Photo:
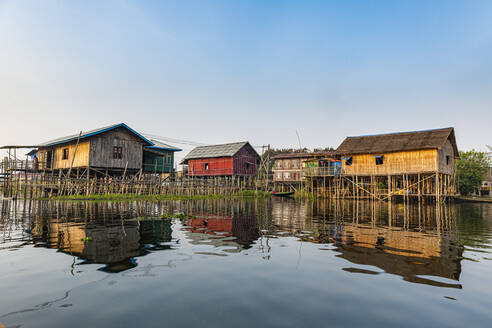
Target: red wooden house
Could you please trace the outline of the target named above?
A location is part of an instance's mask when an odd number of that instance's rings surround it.
[[[239,142],[226,144],[207,146],[199,146],[194,149],[184,158],[182,163],[188,166],[188,176],[252,176],[256,175],[257,167],[260,157],[251,145],[247,142]]]

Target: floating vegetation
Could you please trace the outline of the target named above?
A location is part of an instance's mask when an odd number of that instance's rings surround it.
[[[87,237],[81,238],[81,241],[85,243],[88,242],[92,242],[93,240],[94,239],[90,236],[91,237]]]

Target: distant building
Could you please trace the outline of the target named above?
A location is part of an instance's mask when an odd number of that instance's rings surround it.
[[[238,142],[225,144],[206,146],[200,146],[195,148],[183,159],[182,164],[187,165],[188,176],[202,177],[223,176],[255,176],[257,171],[257,164],[260,160],[260,156],[248,142]]]
[[[311,153],[287,153],[285,154],[279,154],[273,157],[274,162],[272,170],[273,172],[273,181],[277,183],[297,183],[301,182],[303,177],[302,172],[302,165],[304,161],[314,158],[314,155]]]
[[[273,157],[274,163],[272,170],[273,172],[273,181],[278,184],[284,183],[294,185],[303,181],[306,177],[317,176],[328,176],[333,175],[340,162],[335,160],[332,153],[290,153],[280,154]]]
[[[482,185],[480,189],[480,194],[483,196],[492,196],[492,191],[491,193],[492,187],[492,152],[487,153],[487,155],[490,164],[487,174],[485,178],[482,183]]]

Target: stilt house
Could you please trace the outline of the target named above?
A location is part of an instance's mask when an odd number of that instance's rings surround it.
[[[257,171],[257,164],[260,160],[260,156],[248,142],[238,142],[225,144],[206,146],[200,146],[195,148],[183,159],[182,164],[188,165],[188,176],[204,177],[219,176],[255,176]]]
[[[273,173],[273,181],[278,184],[285,183],[291,185],[302,182],[306,177],[319,176],[333,176],[336,172],[339,161],[335,161],[333,157],[333,153],[305,153],[291,153],[279,154],[274,157],[274,164],[272,169]]]
[[[279,154],[273,157],[274,163],[272,170],[273,172],[273,181],[276,183],[297,183],[301,182],[302,178],[302,165],[304,161],[314,158],[314,154],[305,152],[303,153],[291,153]]]
[[[455,171],[455,161],[459,158],[454,129],[450,127],[441,129],[351,137],[347,137],[337,149],[336,154],[341,157],[342,174],[345,178],[350,180],[350,184],[357,187],[353,190],[352,196],[357,197],[361,195],[377,196],[385,190],[389,198],[394,195],[417,196],[431,196],[437,198],[450,196],[456,194]]]
[[[38,145],[37,154],[40,170],[63,170],[85,168],[89,168],[95,171],[114,173],[126,171],[131,172],[140,171],[152,173],[169,173],[173,172],[174,152],[180,149],[152,140],[148,139],[125,124],[121,123],[49,141]]]
[[[459,156],[453,127],[430,130],[373,135],[353,137],[347,137],[338,148],[336,152],[341,158],[343,174],[357,176],[411,174],[426,173],[440,173],[453,176],[455,172],[455,161]]]

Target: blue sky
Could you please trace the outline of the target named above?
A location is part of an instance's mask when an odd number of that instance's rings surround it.
[[[296,129],[300,134],[302,145],[307,147],[336,146],[347,136],[455,126],[460,149],[485,149],[485,144],[492,144],[492,1],[79,1],[0,1],[0,107],[1,113],[0,144],[30,144],[118,122],[125,122],[139,131],[174,138],[191,140],[208,144],[247,140],[256,145],[269,144],[275,147],[297,147]]]

